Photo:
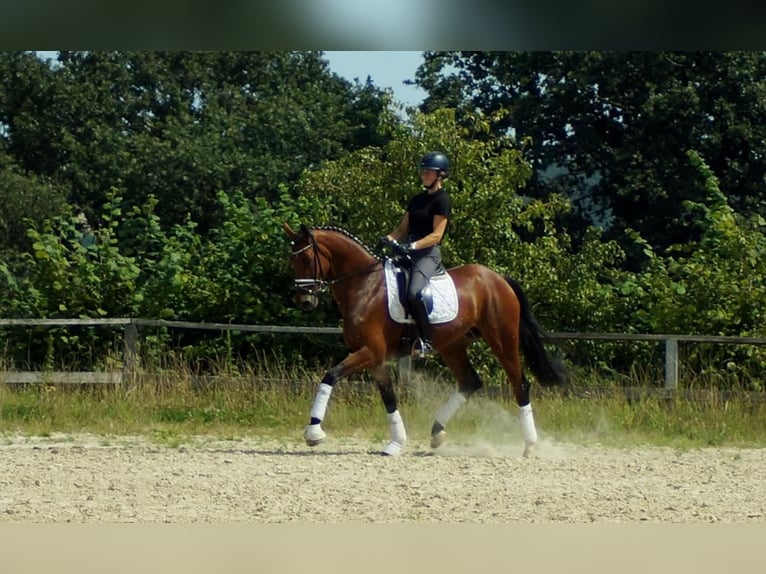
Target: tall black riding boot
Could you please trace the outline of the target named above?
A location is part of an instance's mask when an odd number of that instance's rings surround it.
[[[431,325],[428,318],[428,312],[424,302],[419,300],[411,305],[411,311],[419,337],[420,348],[415,353],[422,358],[426,358],[432,355],[434,351],[431,341]]]

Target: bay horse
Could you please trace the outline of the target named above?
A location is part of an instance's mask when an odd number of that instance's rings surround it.
[[[307,227],[302,224],[297,232],[284,222],[283,229],[291,242],[290,261],[295,277],[294,302],[305,311],[317,306],[319,293],[329,288],[342,316],[344,341],[350,353],[339,363],[328,370],[319,383],[303,438],[310,447],[319,444],[327,437],[321,426],[334,385],[341,379],[366,369],[375,381],[386,411],[391,438],[381,454],[400,455],[407,442],[406,430],[399,410],[387,362],[404,354],[400,342],[407,326],[391,319],[388,309],[383,259],[347,231],[336,227]],[[565,382],[565,372],[562,364],[552,359],[544,347],[547,337],[533,315],[526,297],[518,283],[479,264],[467,264],[446,270],[454,281],[458,299],[458,314],[453,320],[432,326],[432,342],[435,350],[457,379],[458,388],[437,411],[431,433],[431,448],[437,448],[445,441],[447,423],[457,411],[483,384],[468,358],[468,346],[479,337],[484,339],[504,369],[518,407],[525,445],[523,455],[527,456],[538,440],[530,400],[530,382],[523,373],[520,353],[541,385],[553,385]]]

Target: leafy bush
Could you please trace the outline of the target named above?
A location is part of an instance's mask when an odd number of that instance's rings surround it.
[[[511,137],[489,137],[498,117],[475,116],[459,124],[452,109],[429,114],[415,114],[409,127],[392,122],[384,127],[391,137],[380,147],[366,147],[307,170],[294,188],[280,187],[271,199],[249,199],[237,190],[220,190],[216,196],[223,223],[202,235],[191,218],[164,231],[152,196],[142,205],[126,209],[117,189],[110,194],[92,231],[83,228],[76,217],[55,216],[29,223],[30,248],[19,260],[0,263],[0,315],[10,317],[138,317],[226,323],[339,326],[339,317],[329,297],[310,314],[300,314],[290,303],[293,287],[282,223],[342,226],[372,245],[397,224],[409,197],[418,189],[417,160],[426,150],[443,149],[450,158],[452,171],[448,184],[455,212],[443,246],[447,265],[478,262],[521,281],[541,323],[550,331],[703,334],[758,336],[763,333],[762,318],[766,313],[766,239],[763,219],[736,216],[703,159],[692,150],[687,157],[705,185],[706,201],[686,205],[700,231],[699,239],[658,252],[635,231],[627,231],[633,250],[644,257],[641,269],[624,269],[625,254],[616,241],[605,241],[599,228],[591,227],[576,243],[559,224],[570,203],[555,194],[546,200],[525,198],[520,191],[532,173],[523,146]],[[145,335],[145,350],[159,355],[166,346],[203,369],[214,361],[248,359],[268,349],[299,363],[333,363],[344,355],[343,347],[335,338],[227,333],[158,330]],[[91,362],[105,365],[118,351],[114,332],[55,330],[5,334],[5,353],[14,364],[46,365]],[[662,363],[661,349],[655,344],[604,344],[578,340],[564,346],[571,366],[623,374]],[[717,370],[721,387],[741,381],[760,390],[765,357],[759,347],[687,348],[684,361],[697,369]],[[492,381],[503,379],[485,348],[477,347],[477,369]]]

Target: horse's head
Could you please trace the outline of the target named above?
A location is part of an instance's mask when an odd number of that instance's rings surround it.
[[[327,277],[329,270],[329,262],[328,255],[321,250],[311,230],[302,224],[298,232],[294,231],[287,223],[283,223],[284,230],[291,241],[290,262],[294,272],[296,289],[293,300],[300,309],[306,311],[316,308],[319,302],[318,294],[328,286]]]

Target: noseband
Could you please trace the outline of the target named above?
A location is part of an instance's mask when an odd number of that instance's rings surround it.
[[[315,295],[327,289],[335,281],[329,281],[320,276],[321,268],[321,264],[319,257],[318,249],[313,234],[309,234],[309,241],[307,245],[297,250],[291,250],[290,254],[294,256],[301,254],[309,249],[313,249],[313,254],[315,275],[314,279],[302,278],[296,278],[294,282],[296,289],[304,292],[310,295]]]

